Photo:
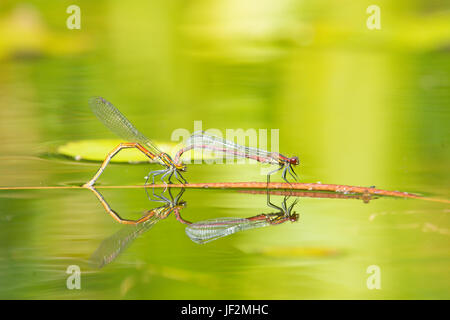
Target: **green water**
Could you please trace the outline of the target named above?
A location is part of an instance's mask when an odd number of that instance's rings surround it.
[[[0,7],[0,187],[81,185],[92,177],[100,164],[47,156],[67,142],[88,139],[115,138],[92,114],[87,103],[90,96],[100,95],[115,103],[148,137],[169,143],[172,132],[181,127],[193,132],[195,121],[202,120],[203,129],[279,129],[281,153],[300,156],[301,164],[297,170],[301,181],[357,185],[419,193],[434,198],[449,199],[450,55],[449,10],[439,1],[381,1],[382,30],[368,30],[365,25],[367,3],[361,2],[342,7],[333,1],[202,1],[182,2],[140,1],[132,6],[128,3],[78,1],[82,11],[82,30],[67,30],[65,8],[72,3],[44,4],[33,0],[21,6],[14,1],[6,1]],[[419,200],[383,198],[364,203],[360,200],[301,197],[295,208],[299,221],[239,232],[205,244],[196,244],[185,234],[185,226],[172,214],[129,243],[112,262],[98,269],[89,260],[104,240],[126,228],[113,220],[105,211],[93,193],[86,189],[38,190],[0,190],[0,298],[55,299],[103,298],[124,299],[380,299],[449,299],[449,204]],[[227,190],[187,190],[182,196],[187,205],[181,212],[182,218],[193,222],[222,217],[246,218],[275,211],[266,204],[266,194],[250,194]],[[266,181],[258,165],[192,165],[184,175],[189,182]],[[123,217],[137,219],[145,211],[163,204],[149,201],[143,189],[100,189],[107,202]],[[119,186],[143,184],[145,175],[156,165],[111,164],[98,181],[100,186]],[[73,264],[81,268],[81,289],[68,290],[66,269]],[[382,289],[367,289],[368,266],[379,266]],[[271,196],[272,202],[280,206],[283,196]]]

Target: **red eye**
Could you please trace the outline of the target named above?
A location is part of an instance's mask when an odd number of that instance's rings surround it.
[[[298,157],[294,157],[290,158],[290,163],[294,165],[298,165],[299,164],[299,160]]]

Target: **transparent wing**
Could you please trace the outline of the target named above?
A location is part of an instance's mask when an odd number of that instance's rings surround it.
[[[151,140],[144,135],[113,105],[109,102],[101,97],[93,97],[89,99],[89,104],[93,112],[100,121],[109,129],[117,135],[128,142],[136,142],[146,147],[150,151],[156,155],[160,154],[161,152]]]
[[[117,232],[103,241],[89,259],[90,264],[98,268],[101,268],[115,260],[138,236],[150,230],[154,224],[161,220],[156,214],[148,220],[138,225],[126,225]]]
[[[186,227],[185,231],[189,238],[194,242],[201,244],[213,241],[223,237],[225,237],[237,232],[257,228],[264,227],[270,225],[270,222],[266,220],[253,220],[242,218],[217,218],[193,223]]]
[[[186,143],[187,147],[193,149],[199,148],[213,150],[213,151],[223,153],[224,157],[229,158],[246,158],[255,160],[259,162],[265,163],[278,164],[278,161],[280,154],[256,148],[244,146],[222,138],[216,136],[210,135],[203,131],[197,131],[190,136]]]

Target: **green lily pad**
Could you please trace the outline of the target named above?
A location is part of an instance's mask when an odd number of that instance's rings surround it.
[[[81,140],[69,142],[57,148],[57,153],[77,160],[102,161],[106,158],[107,154],[123,141],[118,139],[91,139],[89,140]],[[111,162],[120,163],[129,163],[154,162],[137,149],[133,148],[121,150],[117,155],[112,158]],[[174,156],[182,146],[179,143],[154,141],[160,150],[172,156]],[[190,159],[194,160],[199,159],[218,159],[210,152],[206,152],[202,153],[202,150],[194,150],[183,155],[182,160],[186,160]]]
[[[95,140],[82,140],[69,142],[58,147],[57,152],[62,155],[70,157],[76,160],[103,161],[109,152],[110,152],[123,141],[116,139],[97,139]],[[121,163],[152,162],[152,160],[147,157],[137,149],[133,148],[121,150],[117,155],[112,158],[111,162]],[[177,150],[177,144],[173,143],[163,143],[155,142],[160,150],[169,154],[175,154]]]

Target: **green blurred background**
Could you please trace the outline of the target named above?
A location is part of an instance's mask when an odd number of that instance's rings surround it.
[[[0,186],[52,186],[79,185],[91,178],[99,164],[45,156],[56,152],[65,142],[115,137],[94,118],[87,104],[89,96],[100,95],[116,104],[149,138],[169,142],[172,132],[179,127],[192,131],[194,120],[202,120],[204,129],[280,129],[280,152],[301,157],[298,172],[302,181],[368,186],[412,192],[449,199],[450,50],[450,5],[444,1],[342,1],[258,0],[130,1],[1,1],[0,10]],[[449,299],[449,205],[415,200],[379,199],[368,204],[355,200],[301,198],[296,210],[300,213],[300,221],[241,233],[204,245],[195,244],[184,234],[184,227],[170,216],[138,239],[112,263],[99,270],[89,265],[88,259],[104,239],[123,227],[112,220],[88,190],[0,190],[0,298],[60,299],[97,298],[198,299],[317,299],[356,298]],[[182,212],[188,220],[197,221],[217,217],[250,217],[268,211],[264,195],[249,195],[226,191],[188,190],[183,197],[189,205]],[[265,181],[257,165],[190,165],[185,177],[191,182]],[[150,203],[142,189],[105,190],[104,195],[118,212],[130,217],[159,204]],[[112,165],[99,180],[102,185],[142,184],[150,166]],[[66,289],[67,266],[80,265],[82,290]],[[68,30],[66,8],[74,3],[81,8],[81,30]],[[366,8],[374,3],[381,8],[381,30],[368,30]],[[378,264],[382,277],[382,290],[368,290],[366,268]]]

